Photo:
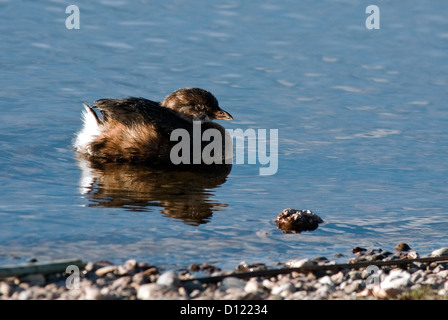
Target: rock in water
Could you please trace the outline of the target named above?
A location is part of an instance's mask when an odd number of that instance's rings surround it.
[[[278,216],[275,221],[278,228],[282,230],[285,233],[299,233],[303,231],[311,231],[316,229],[320,223],[324,222],[321,218],[311,211],[309,210],[300,210],[288,208],[284,210]]]

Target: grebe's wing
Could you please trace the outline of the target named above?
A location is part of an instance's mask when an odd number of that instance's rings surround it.
[[[129,126],[136,124],[152,124],[160,130],[168,133],[177,128],[183,128],[191,131],[191,124],[185,120],[176,115],[175,111],[161,106],[160,103],[143,98],[130,97],[125,99],[103,99],[96,101],[93,107],[100,110],[102,114],[102,122],[114,120]]]

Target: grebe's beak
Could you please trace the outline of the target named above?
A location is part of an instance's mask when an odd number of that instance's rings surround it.
[[[233,120],[233,117],[227,112],[221,109],[213,113],[213,115],[214,119],[221,120]]]

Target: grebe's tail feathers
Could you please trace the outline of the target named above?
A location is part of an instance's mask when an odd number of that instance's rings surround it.
[[[101,121],[95,112],[92,107],[87,104],[83,103],[85,109],[82,113],[83,126],[81,130],[77,134],[75,140],[73,144],[75,149],[81,152],[85,153],[90,154],[90,143],[94,141],[94,140],[100,133],[100,127]]]

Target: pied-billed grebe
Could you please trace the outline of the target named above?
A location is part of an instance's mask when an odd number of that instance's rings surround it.
[[[170,164],[170,150],[177,142],[169,140],[174,129],[184,129],[189,133],[193,133],[193,124],[200,120],[202,132],[211,128],[219,130],[224,138],[225,128],[211,121],[215,119],[224,120],[233,120],[232,116],[220,108],[217,99],[208,91],[198,88],[184,88],[176,91],[166,97],[161,103],[142,98],[131,97],[126,99],[103,99],[96,101],[93,106],[86,105],[83,114],[84,125],[76,137],[74,144],[75,149],[81,154],[89,159],[101,162],[134,162],[154,164]],[[103,117],[98,117],[93,108],[99,109]]]

